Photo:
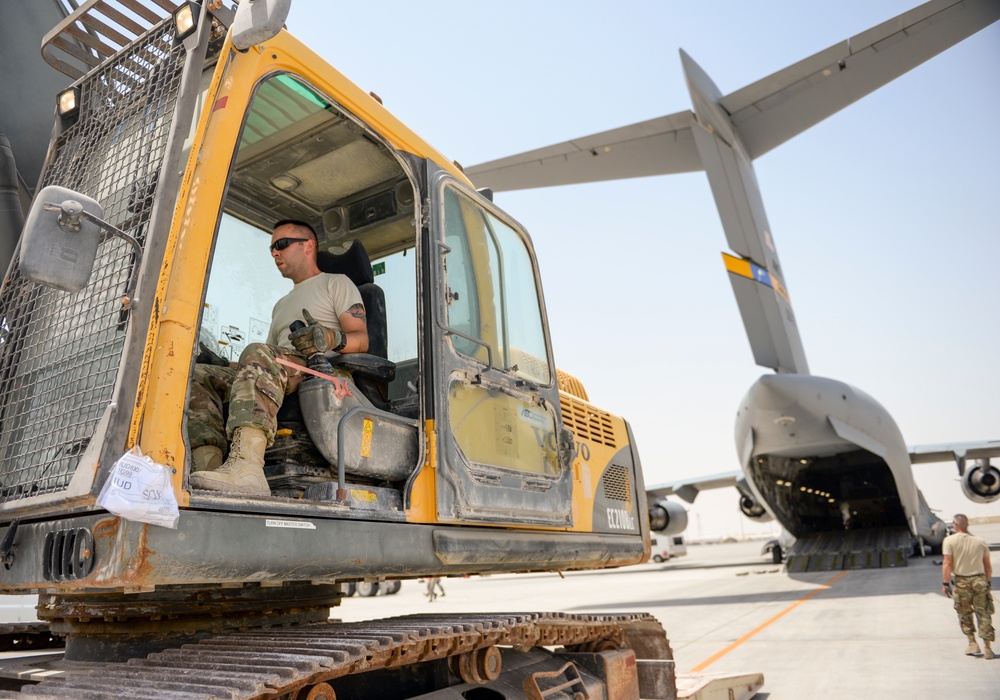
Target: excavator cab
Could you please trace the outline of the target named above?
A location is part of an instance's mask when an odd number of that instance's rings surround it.
[[[200,324],[200,337],[215,338],[214,352],[236,362],[246,345],[268,339],[272,305],[292,287],[275,267],[267,248],[271,229],[277,220],[292,218],[308,222],[317,234],[321,271],[347,275],[362,293],[369,329],[369,353],[329,356],[330,362],[342,371],[326,378],[308,375],[297,392],[285,396],[278,414],[278,433],[266,457],[266,472],[275,497],[362,505],[369,512],[391,506],[392,518],[402,515],[404,485],[419,465],[419,408],[414,401],[390,399],[390,386],[397,383],[397,366],[408,372],[402,382],[417,386],[417,332],[414,187],[394,151],[325,95],[290,73],[265,77],[256,88],[243,121],[219,218]],[[289,329],[277,329],[270,340],[280,339]],[[404,400],[414,393],[406,389],[399,393]]]
[[[235,361],[248,343],[263,341],[269,332],[270,307],[289,287],[265,252],[272,223],[289,217],[308,221],[318,232],[321,265],[350,273],[370,293],[372,353],[331,357],[334,366],[350,370],[354,381],[308,377],[279,413],[279,433],[265,461],[274,496],[360,505],[353,495],[379,506],[393,504],[395,518],[408,508],[425,463],[421,440],[427,417],[436,417],[438,453],[435,466],[436,520],[571,526],[573,439],[562,426],[558,389],[537,271],[529,239],[520,227],[457,177],[431,162],[394,148],[325,93],[291,72],[265,76],[253,90],[228,176],[202,310],[200,335],[218,338],[216,351]]]

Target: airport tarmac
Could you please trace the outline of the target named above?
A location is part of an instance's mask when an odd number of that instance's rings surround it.
[[[425,612],[470,612],[481,611],[648,612],[656,616],[667,630],[679,672],[717,673],[763,671],[765,687],[756,697],[777,700],[824,698],[881,699],[885,698],[987,700],[1000,699],[1000,661],[964,656],[965,641],[950,601],[940,594],[940,556],[910,559],[906,568],[787,575],[783,568],[760,556],[761,541],[739,543],[689,546],[687,555],[667,562],[599,572],[491,576],[443,580],[446,595],[429,603],[424,584],[407,580],[396,596],[352,597],[332,614],[347,621]],[[990,544],[995,573],[1000,569],[1000,523],[970,528]]]

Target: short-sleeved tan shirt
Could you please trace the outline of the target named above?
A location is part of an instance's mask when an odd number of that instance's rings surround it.
[[[340,315],[346,312],[355,304],[363,304],[360,293],[352,281],[346,275],[321,273],[294,285],[293,289],[275,304],[272,313],[272,322],[266,343],[295,350],[288,338],[289,326],[294,320],[303,320],[302,309],[307,309],[314,318],[323,326],[330,329],[341,331]]]
[[[971,576],[977,574],[985,574],[983,563],[984,558],[989,552],[988,546],[983,539],[968,533],[956,533],[945,538],[942,547],[943,555],[951,555],[953,559],[952,571],[955,576]]]

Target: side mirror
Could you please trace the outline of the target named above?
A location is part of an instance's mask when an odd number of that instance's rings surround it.
[[[238,50],[244,51],[255,45],[265,42],[275,36],[282,28],[289,12],[291,0],[240,0],[232,27],[234,45]]]
[[[132,246],[134,254],[129,280],[121,298],[123,310],[131,309],[142,258],[142,248],[136,239],[103,219],[103,208],[96,200],[68,189],[56,186],[44,187],[35,197],[22,233],[19,261],[21,273],[33,282],[73,293],[87,286],[93,271],[98,247],[105,234],[120,238]]]
[[[56,186],[47,186],[35,196],[22,233],[19,261],[21,273],[33,282],[70,292],[78,292],[87,285],[92,274],[98,246],[102,237],[101,227],[83,214],[88,214],[101,220],[104,210],[97,201],[68,189]]]

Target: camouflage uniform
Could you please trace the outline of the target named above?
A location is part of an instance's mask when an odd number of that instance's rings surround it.
[[[989,584],[984,574],[978,574],[971,576],[955,576],[953,593],[954,607],[959,617],[960,625],[963,633],[971,638],[976,632],[973,622],[973,612],[976,617],[979,630],[979,636],[985,641],[992,642],[996,638],[990,615],[994,612],[994,604]]]
[[[242,351],[237,368],[203,364],[196,364],[192,378],[191,393],[187,414],[188,434],[192,449],[206,445],[218,446],[225,454],[235,429],[246,426],[257,428],[264,432],[269,446],[273,443],[277,424],[276,417],[285,395],[294,392],[303,374],[278,363],[276,357],[304,366],[305,360],[302,355],[282,347],[253,342]],[[223,404],[229,402],[229,421],[223,422]]]

